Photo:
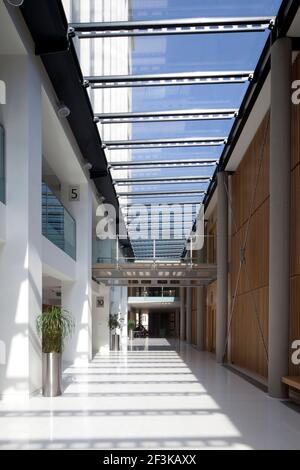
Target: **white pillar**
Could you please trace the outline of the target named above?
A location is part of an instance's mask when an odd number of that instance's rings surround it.
[[[186,288],[182,287],[180,289],[180,340],[183,341],[185,340],[186,336],[186,332],[185,305],[185,289]]]
[[[205,310],[206,306],[205,297],[205,289],[202,285],[201,287],[197,287],[197,346],[199,350],[203,351],[204,349],[204,326]]]
[[[63,185],[62,190],[64,203],[69,209],[76,221],[76,281],[72,282],[62,281],[62,306],[73,315],[76,322],[75,333],[71,339],[66,344],[63,357],[66,362],[86,362],[90,360],[92,356],[92,251],[92,192],[89,183],[82,183],[80,186],[80,201],[69,202],[69,185]]]
[[[228,198],[226,188],[227,183],[228,185],[228,178],[226,172],[218,172],[218,197],[217,220],[217,307],[216,330],[216,361],[222,364],[226,341],[228,304]]]
[[[272,397],[279,398],[284,398],[287,392],[282,383],[282,377],[288,374],[289,366],[289,323],[290,301],[290,209],[291,197],[290,193],[291,165],[291,97],[292,63],[292,52],[291,39],[283,38],[276,41],[272,47],[271,100],[271,146],[270,169],[270,225],[269,298],[269,392]]]
[[[186,288],[186,339],[187,343],[191,344],[192,342],[192,289],[193,288],[190,287]]]
[[[7,103],[0,106],[0,120],[5,129],[6,149],[6,230],[6,241],[0,248],[0,292],[1,304],[0,327],[0,340],[4,354],[0,361],[0,395],[28,395],[41,387],[41,346],[36,333],[36,317],[41,313],[42,305],[41,223],[41,168],[42,162],[41,123],[42,119],[41,108],[41,85],[39,77],[31,58],[23,56],[0,56],[0,78],[5,81],[7,90]]]

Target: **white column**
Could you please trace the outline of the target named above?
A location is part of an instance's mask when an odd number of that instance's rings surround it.
[[[186,288],[182,287],[180,289],[180,340],[183,341],[185,340],[186,336],[186,321],[185,316],[186,318],[185,305],[185,289]]]
[[[291,166],[291,98],[292,62],[292,47],[290,38],[283,38],[276,41],[272,48],[271,85],[271,146],[270,169],[270,219],[269,304],[269,392],[272,397],[279,398],[284,398],[287,392],[286,388],[282,383],[282,377],[288,374],[289,366],[289,323],[290,301],[290,211],[291,195],[290,190]]]
[[[205,310],[206,306],[205,297],[205,288],[201,286],[202,287],[197,287],[197,346],[199,350],[203,351],[204,349],[204,326]]]
[[[187,343],[191,344],[192,342],[192,289],[193,288],[190,287],[186,288],[186,339]]]
[[[0,358],[0,395],[30,394],[41,387],[41,346],[36,333],[36,317],[41,313],[42,305],[41,225],[41,165],[42,161],[41,124],[42,119],[41,108],[41,82],[30,57],[20,56],[0,56],[0,77],[5,81],[7,89],[7,104],[0,106],[0,118],[5,130],[6,138],[6,241],[0,248],[0,294],[1,304],[0,327],[0,340],[4,357]]]
[[[218,363],[222,363],[226,341],[228,305],[228,198],[226,188],[227,183],[228,185],[228,178],[226,172],[218,172],[218,195],[217,218],[217,304],[216,327],[216,359]]]
[[[92,192],[89,183],[82,183],[80,186],[80,201],[68,202],[69,185],[63,185],[62,190],[64,202],[69,209],[76,221],[76,281],[72,282],[62,281],[62,306],[73,315],[76,323],[75,333],[71,339],[66,344],[63,359],[68,362],[86,362],[90,360],[92,356],[92,251]]]

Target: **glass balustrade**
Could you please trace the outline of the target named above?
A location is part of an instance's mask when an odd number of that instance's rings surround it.
[[[75,260],[76,258],[76,223],[74,219],[59,200],[44,182],[42,185],[42,232],[45,237],[55,245]]]

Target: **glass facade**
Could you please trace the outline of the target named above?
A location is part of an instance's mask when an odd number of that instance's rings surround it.
[[[76,261],[76,223],[74,219],[64,207],[59,199],[54,194],[44,182],[42,185],[42,232],[45,237],[55,245],[66,253]]]
[[[5,182],[5,134],[4,129],[1,125],[0,128],[0,202],[5,203],[6,199]]]

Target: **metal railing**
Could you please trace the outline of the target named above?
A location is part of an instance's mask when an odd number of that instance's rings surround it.
[[[167,304],[179,302],[180,298],[179,297],[169,296],[130,296],[128,299],[128,304],[145,304],[143,303],[150,304],[154,303]]]
[[[164,240],[151,240],[136,242],[132,242],[134,247],[135,253],[134,257],[123,256],[119,246],[118,240],[116,240],[116,249],[108,253],[103,250],[103,240],[94,240],[93,245],[93,264],[101,264],[114,265],[118,266],[124,264],[153,264],[154,266],[162,264],[182,264],[184,267],[188,265],[192,267],[198,264],[216,264],[216,236],[211,236],[201,235],[186,243],[186,245],[181,243],[179,247],[174,248],[174,241],[170,239],[170,247],[166,246],[168,241]]]

